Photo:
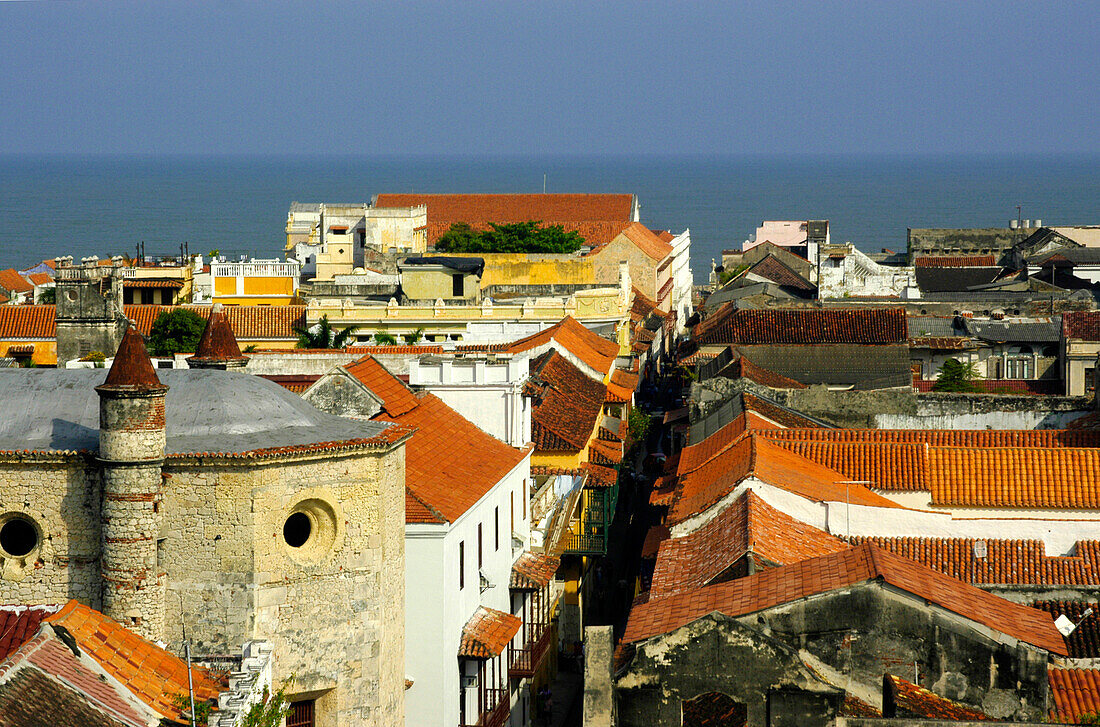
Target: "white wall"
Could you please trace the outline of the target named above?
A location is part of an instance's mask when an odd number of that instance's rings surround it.
[[[523,447],[531,438],[530,401],[522,395],[522,388],[529,375],[529,358],[522,356],[490,362],[483,359],[465,360],[446,357],[431,356],[409,361],[409,385],[425,388],[484,431],[514,447]]]

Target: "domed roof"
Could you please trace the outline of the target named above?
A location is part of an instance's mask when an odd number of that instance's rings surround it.
[[[241,453],[264,449],[368,439],[381,435],[390,425],[381,422],[352,420],[321,412],[300,397],[261,377],[222,370],[160,370],[161,381],[169,387],[165,403],[167,426],[167,454],[213,453],[218,454]],[[101,369],[0,369],[0,401],[9,415],[0,419],[0,451],[45,451],[98,450],[99,400],[94,387],[103,382],[107,372]]]

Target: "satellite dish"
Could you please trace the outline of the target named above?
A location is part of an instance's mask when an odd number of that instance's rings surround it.
[[[1056,619],[1054,623],[1059,632],[1065,637],[1071,635],[1076,628],[1076,625],[1068,618],[1063,614]]]

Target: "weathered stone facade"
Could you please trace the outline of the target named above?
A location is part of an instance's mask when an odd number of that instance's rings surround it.
[[[128,325],[123,313],[122,270],[113,266],[99,266],[91,262],[81,267],[59,267],[56,282],[56,325],[57,359],[59,365],[98,350],[108,357],[113,356]]]

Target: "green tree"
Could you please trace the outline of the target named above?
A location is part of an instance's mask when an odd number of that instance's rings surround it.
[[[637,408],[633,408],[630,413],[628,419],[628,426],[632,439],[637,442],[641,442],[645,440],[651,425],[651,420],[648,414]]]
[[[52,305],[56,303],[56,287],[49,287],[43,289],[40,295],[38,303],[46,305]]]
[[[376,331],[373,337],[375,344],[383,346],[397,345],[397,338],[392,334],[382,331]]]
[[[262,700],[252,705],[240,723],[242,727],[278,727],[283,724],[283,720],[289,710],[289,701],[285,693],[286,687],[285,683],[274,694],[270,694],[268,688],[264,688]]]
[[[195,312],[180,307],[168,312],[162,312],[154,322],[148,340],[154,355],[169,356],[178,353],[194,353],[206,324],[205,320]]]
[[[584,238],[577,232],[566,232],[560,224],[541,227],[539,221],[500,224],[490,223],[490,229],[485,231],[475,231],[466,223],[456,223],[435,242],[435,249],[442,252],[467,253],[549,253],[568,254],[576,251],[585,244]]]
[[[954,359],[947,359],[938,372],[936,381],[932,388],[934,391],[953,392],[975,392],[980,390],[973,382],[978,377],[973,363],[963,363]]]
[[[423,339],[424,327],[420,327],[411,333],[407,334],[402,334],[402,337],[405,343],[409,345],[415,345]]]
[[[323,315],[315,326],[306,328],[298,327],[292,329],[298,337],[297,348],[314,349],[341,349],[349,345],[349,338],[358,330],[358,326],[349,326],[338,332],[334,333],[326,315]]]

